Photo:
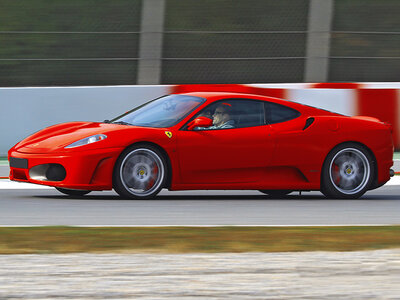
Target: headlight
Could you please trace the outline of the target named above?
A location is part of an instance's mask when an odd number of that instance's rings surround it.
[[[107,136],[103,134],[98,134],[91,136],[77,141],[65,147],[66,148],[72,148],[81,146],[89,144],[103,140],[107,138]]]

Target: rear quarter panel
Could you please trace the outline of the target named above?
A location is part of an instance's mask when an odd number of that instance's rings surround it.
[[[310,189],[320,189],[320,181],[322,168],[326,157],[333,148],[340,144],[347,142],[355,142],[365,145],[371,152],[376,159],[378,176],[378,183],[383,183],[390,179],[389,170],[393,163],[392,159],[393,155],[393,144],[391,134],[389,128],[385,125],[381,123],[372,121],[355,119],[350,117],[342,116],[311,116],[303,115],[297,119],[282,123],[271,125],[274,133],[276,144],[273,163],[277,166],[290,166],[295,168],[302,172],[309,182]],[[312,117],[316,120],[307,129],[303,130],[306,121],[308,117]]]
[[[372,153],[376,161],[376,170],[378,173],[376,185],[380,185],[386,182],[390,179],[390,169],[393,164],[393,154],[394,148],[392,134],[390,127],[382,122],[366,120],[354,118],[343,118],[340,123],[340,128],[344,139],[360,143],[366,146]]]

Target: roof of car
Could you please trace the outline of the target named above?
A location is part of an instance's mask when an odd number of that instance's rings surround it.
[[[240,99],[247,98],[254,99],[267,100],[271,100],[288,101],[286,100],[267,96],[263,95],[251,94],[242,93],[228,92],[190,92],[186,93],[180,93],[178,94],[194,96],[205,98],[209,100],[217,100],[219,99],[228,97],[233,98],[242,98]]]
[[[217,101],[221,99],[228,98],[235,99],[233,98],[244,99],[255,99],[264,101],[268,101],[287,106],[304,112],[317,114],[321,114],[337,115],[337,113],[330,112],[319,108],[306,105],[296,102],[289,100],[263,95],[252,94],[229,92],[189,92],[185,93],[178,93],[182,95],[187,95],[200,97],[212,102]]]

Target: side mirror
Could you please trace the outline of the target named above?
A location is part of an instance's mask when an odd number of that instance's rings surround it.
[[[212,119],[205,117],[199,117],[193,120],[189,123],[187,128],[188,130],[192,130],[196,127],[208,127],[212,126],[213,123]]]

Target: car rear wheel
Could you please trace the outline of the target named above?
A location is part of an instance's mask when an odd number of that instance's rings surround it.
[[[374,178],[374,161],[370,153],[363,146],[353,143],[346,144],[340,145],[332,150],[328,155],[324,163],[322,173],[321,190],[323,194],[329,198],[343,198],[356,199],[360,197],[369,189]]]
[[[113,181],[114,188],[118,194],[125,198],[138,199],[149,199],[155,197],[163,187],[164,187],[167,175],[167,165],[164,157],[157,148],[148,145],[130,148],[129,148],[120,156],[114,168]]]
[[[271,196],[280,198],[285,196],[291,193],[293,191],[291,190],[258,190],[263,193]]]
[[[67,195],[74,196],[83,196],[91,192],[92,191],[85,190],[81,190],[67,189],[56,187],[57,190],[62,193]]]

